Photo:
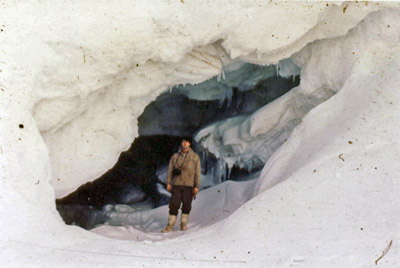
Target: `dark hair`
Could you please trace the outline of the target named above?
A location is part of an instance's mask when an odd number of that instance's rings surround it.
[[[192,145],[192,137],[190,136],[185,136],[183,137],[182,137],[181,141],[185,140],[186,141],[190,142]]]

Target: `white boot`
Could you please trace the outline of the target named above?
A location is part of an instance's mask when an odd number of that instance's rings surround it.
[[[165,229],[164,229],[160,232],[164,233],[173,231],[174,226],[176,222],[177,216],[173,215],[169,215],[168,222],[168,224]]]
[[[181,223],[180,230],[183,231],[187,230],[187,225],[189,214],[182,214],[181,217]]]

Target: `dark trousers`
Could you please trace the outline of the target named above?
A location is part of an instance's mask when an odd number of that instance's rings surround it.
[[[171,192],[172,195],[171,198],[169,206],[169,213],[170,215],[174,215],[176,216],[180,207],[182,202],[182,213],[185,214],[189,214],[189,213],[191,209],[192,197],[193,197],[192,193],[193,187],[187,186],[173,186]]]

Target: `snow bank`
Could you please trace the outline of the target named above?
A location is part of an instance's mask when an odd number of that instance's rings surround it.
[[[255,173],[250,181],[238,182],[228,181],[214,187],[201,191],[197,198],[192,202],[192,209],[188,226],[188,232],[174,232],[165,235],[160,233],[167,223],[168,213],[168,206],[164,206],[151,210],[129,213],[111,212],[107,213],[108,218],[107,226],[103,226],[93,229],[93,232],[113,238],[117,238],[125,240],[144,241],[156,241],[175,238],[184,235],[194,234],[206,227],[212,228],[212,225],[226,218],[251,198],[255,182],[258,177],[259,173]],[[178,222],[175,226],[175,231],[179,231],[179,219],[180,215],[178,215]]]
[[[273,2],[257,3],[245,1],[202,3],[185,0],[173,2],[161,1],[145,2],[133,1],[80,3],[30,2],[4,3],[5,15],[1,17],[2,55],[0,81],[0,135],[0,211],[2,216],[0,266],[11,267],[102,267],[147,266],[250,267],[285,267],[289,266],[318,267],[372,266],[390,240],[398,241],[399,189],[399,171],[392,159],[398,159],[400,150],[397,140],[400,95],[398,87],[399,57],[399,11],[382,9],[386,5],[399,6],[395,3],[361,3]],[[226,61],[222,59],[221,50],[233,60],[237,59],[264,64],[275,63],[298,52],[293,58],[302,66],[301,90],[290,100],[311,102],[314,106],[327,98],[326,94],[338,93],[309,112],[288,139],[266,163],[254,191],[259,194],[223,221],[184,236],[158,242],[127,242],[110,239],[63,224],[55,209],[54,196],[64,196],[84,182],[93,179],[114,164],[119,153],[129,145],[137,132],[136,119],[146,105],[169,86],[181,83],[197,83],[219,74]],[[399,246],[395,243],[379,264],[398,267]],[[192,224],[200,223],[202,219],[194,214]],[[346,36],[341,37],[362,20],[360,24]],[[264,126],[256,125],[254,131],[264,130]]]

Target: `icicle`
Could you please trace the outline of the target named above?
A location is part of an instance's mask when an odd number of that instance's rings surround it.
[[[222,165],[222,161],[223,160],[219,159],[218,164],[218,172],[219,170],[218,174],[219,172],[218,176],[219,174],[218,179],[218,183],[221,183],[222,181],[223,176]]]
[[[227,107],[229,107],[230,106],[232,102],[233,92],[232,88],[230,88],[226,91]]]
[[[210,168],[210,162],[208,158],[208,150],[204,149],[203,148],[201,155],[201,163],[203,167],[204,172],[206,175],[209,174]]]
[[[228,173],[227,178],[230,178],[232,169],[233,167],[233,165],[228,165]]]
[[[205,154],[204,150],[201,150],[201,167],[202,173],[208,174],[207,173],[207,164],[205,156]]]
[[[223,104],[223,100],[225,100],[221,97],[220,96],[218,103],[218,107],[221,108]]]
[[[248,168],[248,173],[252,173],[252,168],[253,160],[252,162],[251,158],[247,164]]]
[[[226,181],[228,177],[228,174],[227,165],[225,161],[224,166],[224,181]]]
[[[213,174],[215,177],[215,167],[214,169],[215,164],[213,160],[214,159],[212,159],[208,157],[207,158],[208,172],[209,174]]]
[[[218,159],[217,162],[217,170],[216,175],[217,183],[220,183],[226,180],[226,161],[225,163],[224,159]]]
[[[277,74],[275,75],[279,76],[279,64],[280,63],[276,64],[276,70]]]
[[[219,96],[218,106],[221,107],[222,107],[222,106],[226,99],[226,96],[225,91],[222,91]]]
[[[232,88],[227,88],[229,89],[223,89],[225,90],[221,92],[219,97],[219,101],[218,103],[220,108],[227,100],[227,107],[229,107],[230,106],[232,102],[233,92]]]
[[[220,73],[219,73],[217,77],[217,81],[220,82],[222,76],[222,80],[225,80],[225,73],[223,68],[222,68]]]
[[[222,181],[226,181],[227,174],[226,165],[226,164],[225,160],[222,160],[222,166],[221,164],[222,174]]]
[[[216,164],[215,162],[214,175],[214,182],[215,184],[219,184],[220,182],[220,174],[219,165],[219,161],[217,160]]]

